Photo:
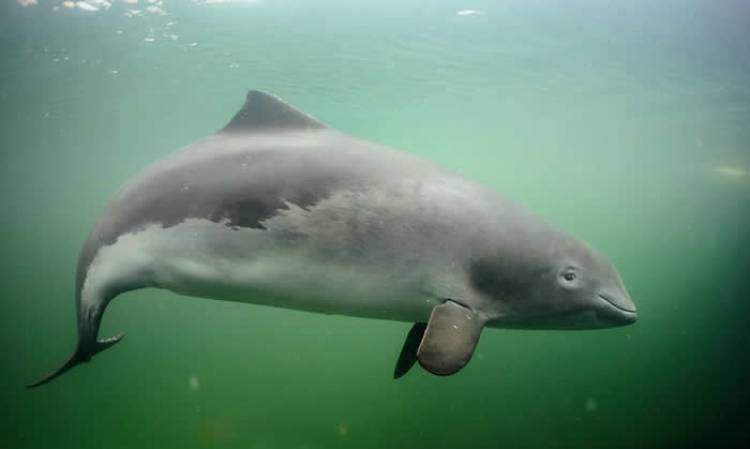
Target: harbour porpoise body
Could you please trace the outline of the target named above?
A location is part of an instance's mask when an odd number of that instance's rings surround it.
[[[614,266],[589,245],[552,226],[530,210],[487,187],[424,159],[336,131],[265,92],[250,91],[243,107],[221,131],[172,154],[144,169],[117,193],[96,221],[79,255],[76,283],[78,342],[73,355],[60,368],[30,386],[42,385],[119,341],[123,334],[101,340],[97,336],[103,313],[111,300],[124,292],[147,287],[167,289],[185,295],[336,314],[413,322],[393,373],[399,378],[417,361],[427,370],[440,376],[455,373],[468,363],[484,327],[556,328],[602,328],[634,323],[636,309]]]

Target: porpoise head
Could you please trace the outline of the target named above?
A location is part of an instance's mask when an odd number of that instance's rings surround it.
[[[424,369],[436,375],[451,375],[462,369],[469,361],[479,340],[483,327],[543,329],[591,329],[621,326],[634,323],[637,317],[636,309],[619,275],[611,263],[587,244],[553,228],[534,216],[522,212],[519,219],[492,237],[482,236],[480,244],[470,246],[469,251],[474,251],[467,268],[469,290],[463,296],[450,297],[433,308],[427,323],[416,323],[409,332],[394,371],[394,378],[402,377],[417,359]]]
[[[513,251],[514,245],[505,245],[494,255],[474,261],[469,268],[472,287],[484,298],[482,308],[488,319],[488,326],[539,329],[590,329],[623,326],[634,323],[637,318],[636,308],[620,276],[612,264],[601,254],[584,242],[561,232],[554,231],[552,237],[547,232],[542,243],[524,245],[523,250]]]

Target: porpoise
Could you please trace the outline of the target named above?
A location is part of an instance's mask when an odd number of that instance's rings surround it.
[[[427,371],[440,375],[454,374],[468,363],[484,327],[566,329],[603,328],[635,323],[637,310],[614,266],[588,244],[552,226],[534,212],[490,188],[419,157],[336,131],[266,92],[250,91],[242,108],[223,129],[152,164],[124,185],[100,215],[82,248],[78,262],[75,292],[78,323],[78,343],[71,357],[62,366],[29,387],[42,385],[121,340],[122,334],[99,340],[97,336],[103,313],[112,299],[125,292],[148,287],[167,289],[183,295],[251,303],[316,312],[412,322],[393,374],[400,378],[417,360]]]

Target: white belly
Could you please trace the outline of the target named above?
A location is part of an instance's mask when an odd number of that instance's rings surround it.
[[[153,286],[168,289],[185,295],[260,304],[318,312],[406,321],[425,320],[431,309],[440,299],[429,292],[430,277],[423,265],[413,260],[396,260],[389,254],[345,256],[329,241],[312,241],[308,238],[297,242],[279,239],[279,233],[266,230],[244,228],[232,229],[222,224],[200,219],[189,219],[179,225],[167,228],[156,225],[120,237],[115,243],[100,250],[91,265],[82,294],[83,301],[96,297],[101,291],[114,285]],[[320,247],[333,246],[329,254],[321,253]]]

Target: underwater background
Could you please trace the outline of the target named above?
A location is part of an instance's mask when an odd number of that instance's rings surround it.
[[[478,0],[142,1],[4,1],[0,10],[0,448],[520,448],[750,448],[750,83],[750,1]],[[500,190],[601,250],[617,265],[639,309],[639,322],[629,327],[591,331],[486,330],[471,363],[456,376],[441,379],[418,368],[394,382],[392,370],[410,324],[334,316],[183,297],[165,291],[141,290],[125,294],[109,305],[100,336],[126,331],[125,342],[42,388],[27,391],[23,386],[61,364],[75,346],[74,274],[78,251],[96,217],[116,189],[147,164],[222,127],[240,107],[249,88],[265,89],[339,130],[423,156]]]

